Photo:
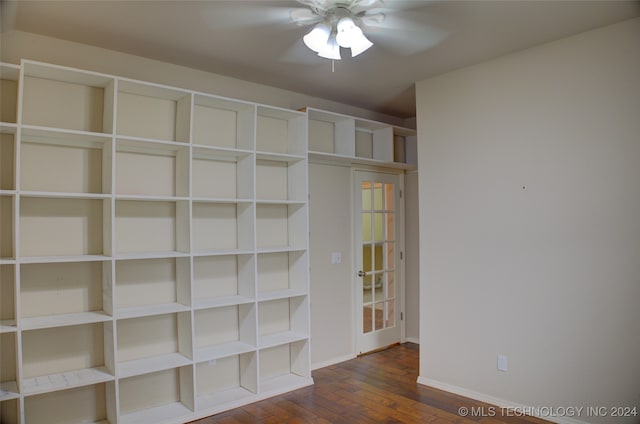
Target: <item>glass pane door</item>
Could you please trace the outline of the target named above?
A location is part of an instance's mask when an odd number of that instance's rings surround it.
[[[356,299],[361,322],[358,322],[358,352],[362,353],[392,344],[400,340],[399,307],[400,303],[399,292],[396,282],[397,246],[398,222],[397,217],[399,202],[398,176],[394,175],[363,172],[357,171],[356,176],[356,185],[358,192],[356,209],[356,238],[359,242],[356,246],[356,257],[359,268],[357,272],[359,292]]]

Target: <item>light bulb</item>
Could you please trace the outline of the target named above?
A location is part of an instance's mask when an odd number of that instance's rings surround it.
[[[359,32],[358,36],[354,40],[351,45],[351,51],[352,57],[355,57],[362,53],[374,45],[370,40],[367,39],[358,27]]]

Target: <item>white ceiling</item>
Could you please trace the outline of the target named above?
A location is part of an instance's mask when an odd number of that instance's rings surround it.
[[[403,118],[415,116],[414,82],[448,71],[598,27],[640,16],[640,1],[557,0],[545,1],[470,1],[386,0],[386,23],[396,25],[393,29],[365,29],[365,33],[376,45],[360,56],[336,61],[333,73],[330,60],[319,58],[302,44],[301,37],[310,29],[297,26],[289,21],[289,11],[301,5],[295,1],[186,1],[154,0],[140,1],[23,1],[2,1],[2,30],[21,30],[83,43],[182,65],[317,96]],[[399,48],[406,38],[431,47],[423,51]]]

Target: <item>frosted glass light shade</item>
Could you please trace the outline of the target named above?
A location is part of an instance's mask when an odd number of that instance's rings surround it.
[[[369,40],[367,39],[359,28],[357,29],[360,30],[360,35],[351,45],[351,52],[353,58],[370,48],[374,44]]]
[[[358,36],[358,32],[363,33],[355,24],[352,19],[347,17],[348,18],[342,18],[338,23],[336,29],[337,29],[336,40],[338,44],[342,47],[346,48],[350,48],[352,44]]]
[[[314,51],[318,53],[322,50],[326,48],[331,32],[331,28],[327,25],[323,23],[319,23],[307,34],[303,37],[303,41],[307,47]]]
[[[319,56],[324,58],[336,60],[341,60],[340,51],[340,47],[334,38],[333,38],[328,41],[323,49],[318,52]]]

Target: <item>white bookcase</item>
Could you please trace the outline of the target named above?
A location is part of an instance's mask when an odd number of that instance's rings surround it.
[[[310,384],[309,298],[307,113],[299,112],[112,76],[25,60],[20,65],[0,64],[0,385],[0,422],[9,424],[56,423],[183,423]]]
[[[372,166],[408,170],[416,169],[417,149],[417,132],[411,129],[311,108],[305,108],[308,115],[309,137],[309,159],[323,162],[368,165]]]

